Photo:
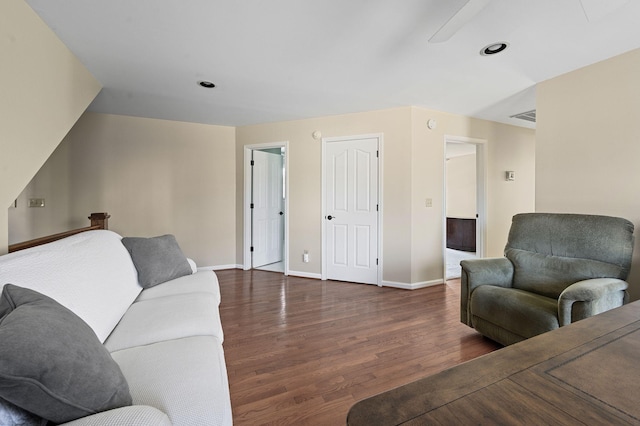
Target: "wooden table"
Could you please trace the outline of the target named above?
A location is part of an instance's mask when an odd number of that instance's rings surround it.
[[[640,301],[619,308],[499,350],[437,374],[358,402],[349,411],[347,425],[384,425],[459,424],[546,424],[561,425],[640,424]]]

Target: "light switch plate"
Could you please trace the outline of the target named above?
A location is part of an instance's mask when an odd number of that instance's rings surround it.
[[[30,197],[28,206],[31,207],[45,207],[45,199],[43,198],[31,198]]]

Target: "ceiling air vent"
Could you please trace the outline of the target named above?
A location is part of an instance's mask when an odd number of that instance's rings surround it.
[[[530,111],[521,113],[511,116],[511,118],[515,118],[524,120],[536,123],[536,110],[532,110]]]

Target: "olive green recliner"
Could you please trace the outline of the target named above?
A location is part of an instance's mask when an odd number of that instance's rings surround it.
[[[628,300],[626,280],[630,269],[634,240],[634,225],[627,220],[615,217],[571,214],[529,213],[514,216],[503,258],[462,260],[461,293],[461,321],[487,337],[504,345],[509,345],[622,305]]]

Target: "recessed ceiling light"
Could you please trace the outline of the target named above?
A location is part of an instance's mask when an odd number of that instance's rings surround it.
[[[480,54],[483,56],[493,55],[501,52],[505,50],[509,45],[507,42],[500,42],[496,43],[493,43],[481,49]]]
[[[205,88],[214,88],[215,86],[215,84],[209,81],[202,81],[198,82],[199,85]]]

